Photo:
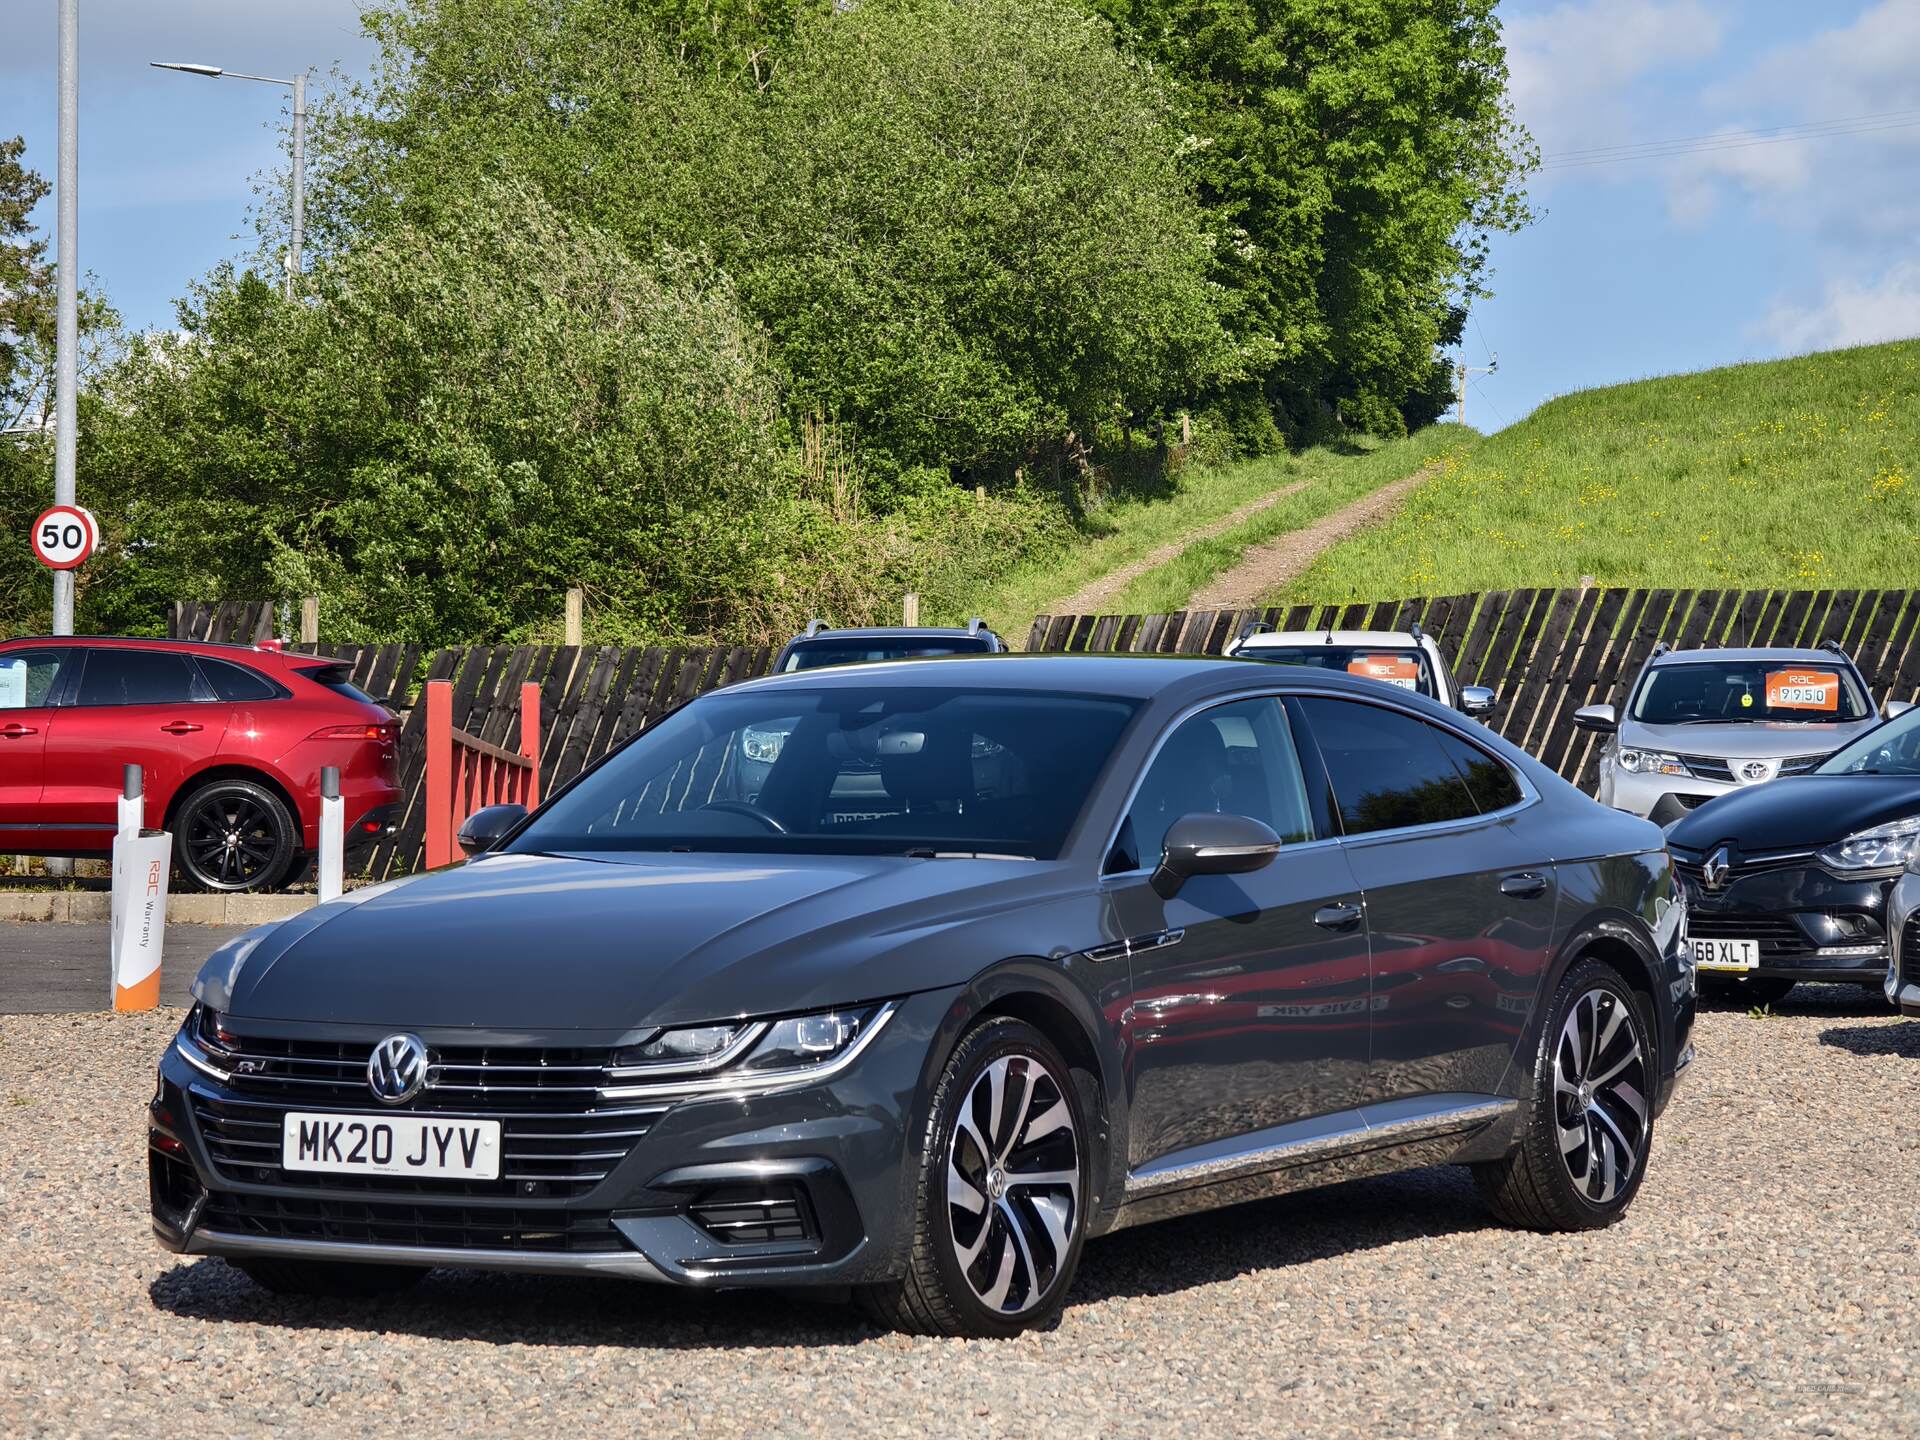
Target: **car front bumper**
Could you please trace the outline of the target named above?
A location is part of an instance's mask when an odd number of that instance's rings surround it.
[[[903,999],[853,1064],[816,1084],[775,1093],[699,1096],[658,1103],[658,1114],[597,1182],[582,1190],[528,1180],[448,1181],[331,1176],[281,1171],[276,1127],[256,1092],[215,1080],[171,1044],[161,1062],[148,1122],[152,1224],[161,1246],[177,1253],[613,1276],[705,1287],[741,1285],[840,1286],[878,1281],[904,1272],[912,1172],[910,1137],[918,1136],[928,1053],[954,993],[941,990]],[[523,1113],[466,1108],[433,1112],[500,1118],[509,1163]],[[741,1215],[775,1217],[781,1233],[742,1228]],[[253,1140],[233,1140],[234,1125],[252,1125]],[[420,1030],[430,1046],[456,1040]],[[359,1113],[381,1112],[370,1097]],[[566,1044],[565,1036],[527,1043]]]
[[[1744,788],[1735,784],[1689,776],[1646,774],[1627,771],[1609,754],[1602,758],[1597,797],[1604,804],[1642,817],[1664,826],[1682,817],[1712,798]]]
[[[1751,939],[1759,944],[1759,966],[1741,972],[1701,968],[1701,976],[1738,981],[1744,978],[1878,985],[1888,971],[1888,898],[1894,882],[1885,875],[1850,879],[1811,863],[1763,869],[1745,875],[1737,871],[1716,890],[1709,890],[1684,862],[1679,866],[1689,905],[1689,939]],[[1865,927],[1865,934],[1843,934],[1843,925]]]

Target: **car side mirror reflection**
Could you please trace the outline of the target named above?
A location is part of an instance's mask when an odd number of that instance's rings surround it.
[[[526,806],[516,803],[505,803],[484,807],[468,816],[457,832],[457,843],[469,857],[493,850],[529,813]]]
[[[1149,882],[1162,899],[1173,899],[1188,879],[1198,875],[1239,874],[1259,870],[1270,863],[1283,846],[1274,830],[1257,820],[1235,813],[1193,813],[1176,820],[1166,832],[1162,857]]]
[[[1887,719],[1893,719],[1914,709],[1914,703],[1890,698],[1883,704],[1883,716]]]
[[[1618,724],[1615,708],[1610,704],[1595,704],[1579,708],[1574,712],[1573,721],[1576,728],[1596,733],[1611,734],[1617,730]]]
[[[1491,714],[1497,706],[1497,694],[1492,688],[1478,685],[1462,686],[1460,693],[1460,709],[1468,716],[1479,717]]]

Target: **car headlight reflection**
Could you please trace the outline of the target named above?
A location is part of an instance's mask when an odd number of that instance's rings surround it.
[[[1869,870],[1901,867],[1913,862],[1920,847],[1920,817],[1911,817],[1857,832],[1820,851],[1817,858],[1825,865],[1842,870]]]

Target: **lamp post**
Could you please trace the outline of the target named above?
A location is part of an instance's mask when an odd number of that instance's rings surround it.
[[[76,499],[77,404],[77,287],[78,267],[77,222],[78,123],[77,0],[61,0],[58,18],[58,117],[56,226],[55,505],[74,506]],[[52,630],[57,635],[73,634],[76,580],[71,570],[56,570],[53,579]]]
[[[286,295],[292,298],[295,279],[301,271],[304,216],[304,135],[306,116],[306,72],[289,79],[284,79],[236,72],[213,66],[179,62],[149,62],[152,67],[198,75],[208,78],[230,78],[290,87],[292,92],[292,167],[291,230],[287,262]]]

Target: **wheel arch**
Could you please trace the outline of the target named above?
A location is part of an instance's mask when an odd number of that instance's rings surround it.
[[[1092,1154],[1093,1193],[1088,1204],[1089,1233],[1098,1233],[1118,1201],[1124,1181],[1125,1137],[1124,1077],[1117,1046],[1102,1041],[1108,1031],[1095,1000],[1068,976],[1060,962],[1033,957],[1014,957],[983,970],[957,994],[928,1053],[915,1133],[924,1134],[928,1108],[939,1079],[960,1039],[984,1020],[1001,1017],[1020,1020],[1041,1032],[1066,1059],[1070,1068],[1089,1077],[1082,1096],[1091,1102],[1088,1143]]]
[[[254,765],[215,762],[183,778],[169,799],[164,814],[163,828],[173,832],[176,819],[185,799],[204,786],[226,780],[232,780],[255,784],[272,792],[286,805],[294,823],[297,855],[308,852],[305,818],[287,783],[274,773]]]

